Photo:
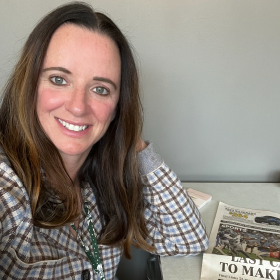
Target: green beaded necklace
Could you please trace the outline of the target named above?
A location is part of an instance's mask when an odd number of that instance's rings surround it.
[[[92,243],[93,252],[91,252],[88,246],[86,246],[77,230],[74,224],[75,223],[71,223],[71,227],[74,229],[77,234],[77,238],[79,241],[82,247],[89,259],[92,265],[92,267],[95,271],[100,277],[101,280],[105,280],[105,278],[99,252],[98,250],[97,241],[95,235],[95,233],[93,227],[92,218],[86,202],[84,202],[84,208],[86,215],[86,221],[88,225],[88,228],[90,235]]]

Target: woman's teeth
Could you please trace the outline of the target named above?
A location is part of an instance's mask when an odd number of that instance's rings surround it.
[[[81,126],[70,124],[66,122],[59,119],[58,119],[61,124],[66,128],[71,131],[81,131],[85,130],[88,126],[84,125],[85,126]]]

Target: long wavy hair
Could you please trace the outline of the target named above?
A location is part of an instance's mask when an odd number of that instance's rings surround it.
[[[94,192],[102,218],[103,228],[99,243],[109,245],[116,245],[123,246],[125,255],[129,257],[130,244],[148,250],[154,249],[146,243],[147,231],[144,219],[144,202],[141,183],[138,171],[136,146],[142,130],[142,109],[139,97],[139,84],[137,70],[131,49],[125,37],[116,25],[108,17],[101,13],[95,13],[89,5],[81,2],[74,2],[59,7],[48,14],[38,23],[28,38],[23,48],[19,61],[6,85],[0,110],[0,142],[12,165],[27,191],[29,196],[34,224],[39,227],[50,228],[55,228],[68,224],[76,219],[79,215],[78,198],[73,183],[68,174],[58,150],[44,132],[39,122],[36,110],[38,80],[46,52],[51,38],[55,31],[63,24],[68,23],[83,27],[107,36],[113,40],[118,47],[121,59],[121,84],[120,95],[115,117],[104,136],[94,145],[78,173],[79,181],[89,183]]]

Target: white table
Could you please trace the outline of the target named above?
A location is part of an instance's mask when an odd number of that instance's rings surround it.
[[[255,209],[268,210],[280,213],[280,183],[183,183],[183,187],[190,188],[212,195],[212,201],[205,205],[200,211],[207,230],[208,235],[210,234],[218,205],[219,201],[235,206]],[[184,257],[162,257],[161,260],[163,276],[164,280],[199,280],[201,271],[202,259],[202,253],[196,256]]]

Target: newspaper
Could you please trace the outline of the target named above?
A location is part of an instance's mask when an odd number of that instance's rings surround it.
[[[275,279],[280,280],[280,214],[268,211],[248,209],[228,205],[220,202],[209,240],[209,247],[203,257],[201,280],[223,280],[234,279],[238,280],[257,279]]]

